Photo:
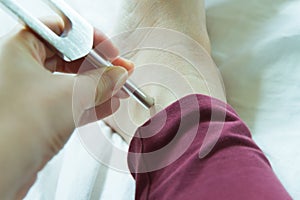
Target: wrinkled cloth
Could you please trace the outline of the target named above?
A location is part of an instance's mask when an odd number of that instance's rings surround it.
[[[291,198],[274,173],[267,159],[264,154],[251,138],[250,131],[233,109],[228,105],[220,101],[204,95],[190,95],[176,102],[155,116],[143,126],[138,129],[130,145],[130,152],[128,156],[128,164],[136,183],[136,199],[141,200],[146,199],[175,200],[190,199],[209,199],[252,200],[269,199],[276,200],[291,199]],[[175,159],[169,165],[164,161]]]

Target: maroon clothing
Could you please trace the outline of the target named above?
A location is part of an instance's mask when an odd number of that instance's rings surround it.
[[[245,200],[269,200],[282,200],[291,198],[277,178],[263,153],[251,138],[249,130],[232,108],[221,101],[202,95],[190,95],[176,102],[155,116],[138,130],[130,145],[130,152],[128,158],[129,167],[136,181],[136,199],[183,200],[203,199],[208,200],[212,199]]]

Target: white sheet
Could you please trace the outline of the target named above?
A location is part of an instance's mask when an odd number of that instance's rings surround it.
[[[208,26],[213,48],[213,56],[223,75],[227,91],[229,103],[235,108],[251,129],[255,140],[268,156],[276,173],[291,195],[296,199],[300,198],[300,171],[298,165],[300,165],[299,133],[300,127],[300,70],[299,66],[300,60],[300,20],[300,0],[254,0],[250,1],[232,0],[208,0],[207,5]],[[121,174],[100,164],[91,157],[81,145],[75,134],[63,151],[55,158],[49,164],[39,175],[39,179],[28,195],[27,199],[99,199],[133,199],[133,181],[129,174]],[[107,33],[111,33],[112,27],[115,22],[121,0],[106,1],[102,0],[88,0],[84,1],[68,0],[68,2],[93,24]],[[8,16],[0,12],[1,25],[0,30],[0,35],[7,31],[12,25],[13,20],[1,20]],[[115,136],[110,140],[124,147],[122,142]],[[109,130],[106,134],[110,135]]]
[[[227,90],[228,100],[250,127],[255,140],[269,158],[277,175],[290,193],[296,199],[300,198],[300,169],[300,151],[299,146],[300,126],[299,122],[300,116],[300,95],[299,91],[300,85],[300,20],[300,1],[268,0],[261,1],[257,0],[248,1],[232,0],[207,1],[208,26],[213,46],[213,56],[222,72]]]

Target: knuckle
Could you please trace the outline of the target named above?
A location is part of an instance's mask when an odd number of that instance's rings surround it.
[[[23,29],[19,31],[12,39],[17,41],[19,45],[20,44],[23,45],[23,48],[27,49],[32,56],[37,60],[39,61],[43,61],[46,57],[46,50],[44,45],[33,33],[26,29]]]

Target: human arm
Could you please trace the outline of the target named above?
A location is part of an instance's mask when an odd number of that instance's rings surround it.
[[[137,1],[127,1],[124,5],[124,14],[119,25],[121,31],[130,28],[134,30],[129,33],[135,36],[131,44],[136,45],[135,39],[141,37],[140,41],[148,44],[149,49],[133,46],[134,53],[130,55],[138,66],[133,79],[143,85],[144,89],[156,98],[156,102],[161,105],[161,111],[153,117],[143,109],[135,105],[134,101],[129,101],[123,104],[128,105],[130,109],[121,109],[116,114],[108,119],[107,123],[131,143],[128,158],[129,167],[136,181],[136,199],[291,199],[278,180],[266,158],[251,138],[249,130],[236,113],[226,103],[225,91],[222,86],[222,80],[209,52],[210,45],[205,25],[205,16],[204,1],[188,1],[179,0]],[[185,55],[197,55],[199,62],[191,67],[191,58]],[[187,37],[192,38],[204,48],[193,48],[193,43],[188,42]],[[185,34],[186,38],[172,36],[171,32],[178,31]],[[153,34],[158,28],[173,29],[169,31],[164,30],[157,35]],[[174,55],[174,46],[183,50],[181,54]],[[130,118],[126,122],[117,120],[122,118],[126,120],[126,111]],[[151,27],[148,32],[139,30],[144,27]],[[180,90],[188,82],[190,87]],[[137,132],[132,140],[132,135],[137,127]],[[192,72],[195,68],[199,70],[198,74]],[[174,71],[181,75],[176,77]],[[130,128],[128,121],[132,121]],[[165,48],[168,44],[171,48]],[[164,33],[163,37],[158,37]],[[137,125],[142,125],[139,129]],[[137,32],[141,34],[133,34]]]
[[[86,111],[94,107],[99,111],[96,116],[100,119],[112,113],[118,106],[119,98],[115,94],[127,78],[128,72],[132,70],[132,64],[117,58],[113,63],[124,67],[113,67],[105,69],[91,69],[76,76],[55,75],[51,72],[77,73],[82,66],[83,60],[76,61],[72,63],[65,63],[49,49],[33,34],[26,28],[0,39],[0,132],[0,199],[11,199],[22,198],[34,181],[37,173],[64,145],[76,126],[82,125],[91,122],[88,118],[82,119]],[[80,83],[83,87],[85,94],[95,95],[95,99],[89,99],[83,95],[79,98],[73,98],[74,83]],[[47,24],[57,33],[61,32],[63,25],[57,22],[52,22]],[[100,43],[106,39],[102,33],[95,31],[95,43]],[[112,58],[117,56],[118,52],[111,44],[108,50],[108,56]]]

